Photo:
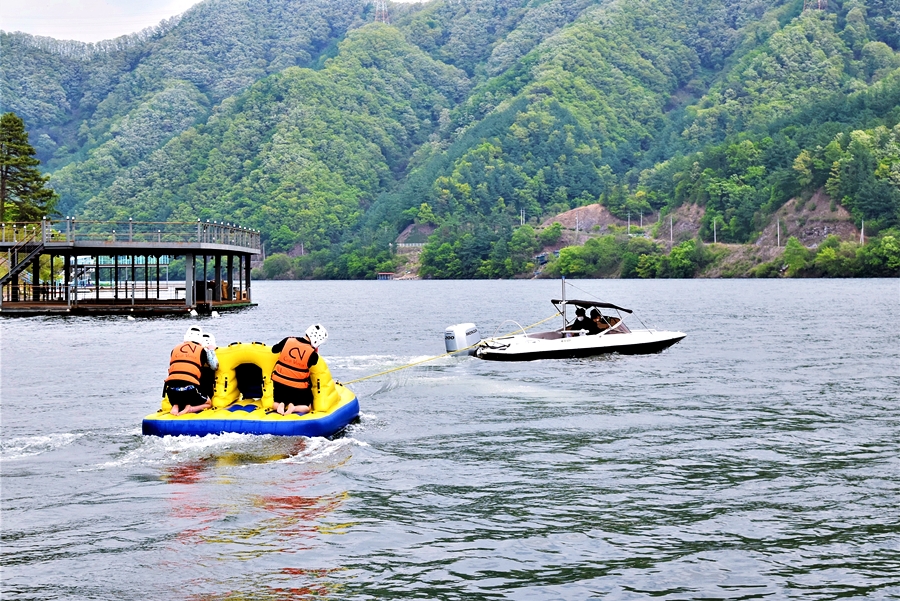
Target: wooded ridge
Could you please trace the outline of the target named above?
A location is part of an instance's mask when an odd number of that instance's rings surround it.
[[[827,206],[845,209],[856,233],[865,224],[868,251],[845,236],[811,243],[802,267],[784,269],[784,259],[761,262],[736,275],[893,275],[900,269],[900,249],[894,259],[900,214],[900,7],[892,0],[828,0],[827,10],[804,10],[803,0],[530,0],[459,0],[390,5],[391,24],[374,23],[374,5],[352,0],[204,0],[182,16],[135,35],[93,45],[0,32],[1,108],[21,116],[59,200],[59,213],[88,219],[219,220],[261,229],[270,258],[269,277],[373,278],[378,271],[400,270],[405,259],[393,245],[408,226],[428,234],[419,272],[426,277],[522,277],[543,268],[534,257],[554,249],[553,215],[597,204],[614,216],[669,215],[694,204],[702,210],[695,237],[670,245],[621,232],[596,233],[589,245],[622,248],[611,255],[578,243],[542,269],[581,276],[680,277],[702,273],[704,241],[746,245],[760,240],[789,201],[804,206],[818,193]],[[841,268],[815,258],[830,247]]]

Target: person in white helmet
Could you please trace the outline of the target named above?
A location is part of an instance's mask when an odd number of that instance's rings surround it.
[[[313,398],[309,368],[318,362],[318,347],[327,340],[328,334],[322,324],[315,324],[310,326],[302,337],[287,337],[272,347],[273,353],[279,353],[279,357],[271,377],[273,383],[274,403],[275,410],[282,415],[294,413],[304,415],[312,409]]]
[[[183,341],[175,346],[170,356],[169,372],[164,385],[163,394],[168,396],[171,407],[171,414],[176,416],[188,413],[195,413],[211,407],[211,399],[201,391],[201,381],[204,371],[208,369],[214,371],[218,368],[218,362],[214,350],[214,339],[205,338],[201,329],[194,325],[185,333]],[[205,347],[211,343],[213,348]]]
[[[205,396],[211,399],[214,393],[216,376],[215,373],[218,367],[218,361],[215,353],[216,345],[216,341],[214,335],[203,330],[201,337],[201,344],[204,348],[206,355],[206,362],[201,369],[201,375],[200,392]]]

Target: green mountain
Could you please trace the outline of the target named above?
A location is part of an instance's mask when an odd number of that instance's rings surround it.
[[[0,33],[3,109],[21,116],[61,198],[60,211],[86,219],[216,219],[261,229],[269,251],[286,251],[301,245],[310,253],[288,262],[295,277],[367,277],[398,264],[389,244],[411,223],[433,232],[423,257],[423,273],[436,277],[509,277],[531,268],[528,261],[546,241],[533,228],[547,216],[598,202],[615,214],[669,212],[687,202],[705,206],[700,238],[751,243],[786,201],[824,188],[873,234],[897,226],[900,215],[900,9],[894,0],[829,0],[827,10],[803,10],[802,0],[607,0],[455,0],[391,6],[391,25],[373,23],[373,6],[357,2],[206,0],[181,17],[139,34],[93,45]]]

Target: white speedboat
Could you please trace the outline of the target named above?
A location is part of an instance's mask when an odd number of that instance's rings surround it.
[[[484,360],[519,361],[543,359],[588,357],[607,353],[638,354],[656,353],[682,340],[687,334],[675,331],[665,331],[647,328],[633,329],[626,324],[626,316],[633,316],[633,311],[610,303],[586,300],[568,300],[564,298],[551,300],[564,324],[559,329],[532,333],[515,321],[509,320],[501,324],[500,328],[510,322],[518,327],[511,333],[480,339],[475,324],[460,324],[446,328],[445,337],[447,352],[471,354]],[[580,322],[567,320],[568,307],[575,307],[579,313],[583,312],[589,318]],[[599,318],[591,320],[591,314]]]

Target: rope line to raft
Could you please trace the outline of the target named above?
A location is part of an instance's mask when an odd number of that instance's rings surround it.
[[[449,352],[443,354],[393,368],[380,372],[345,382],[340,382],[341,385],[347,385],[352,384],[408,368],[463,352],[474,348],[483,342],[483,339],[467,347]],[[527,330],[559,316],[559,311],[557,313],[523,328],[523,330]]]

